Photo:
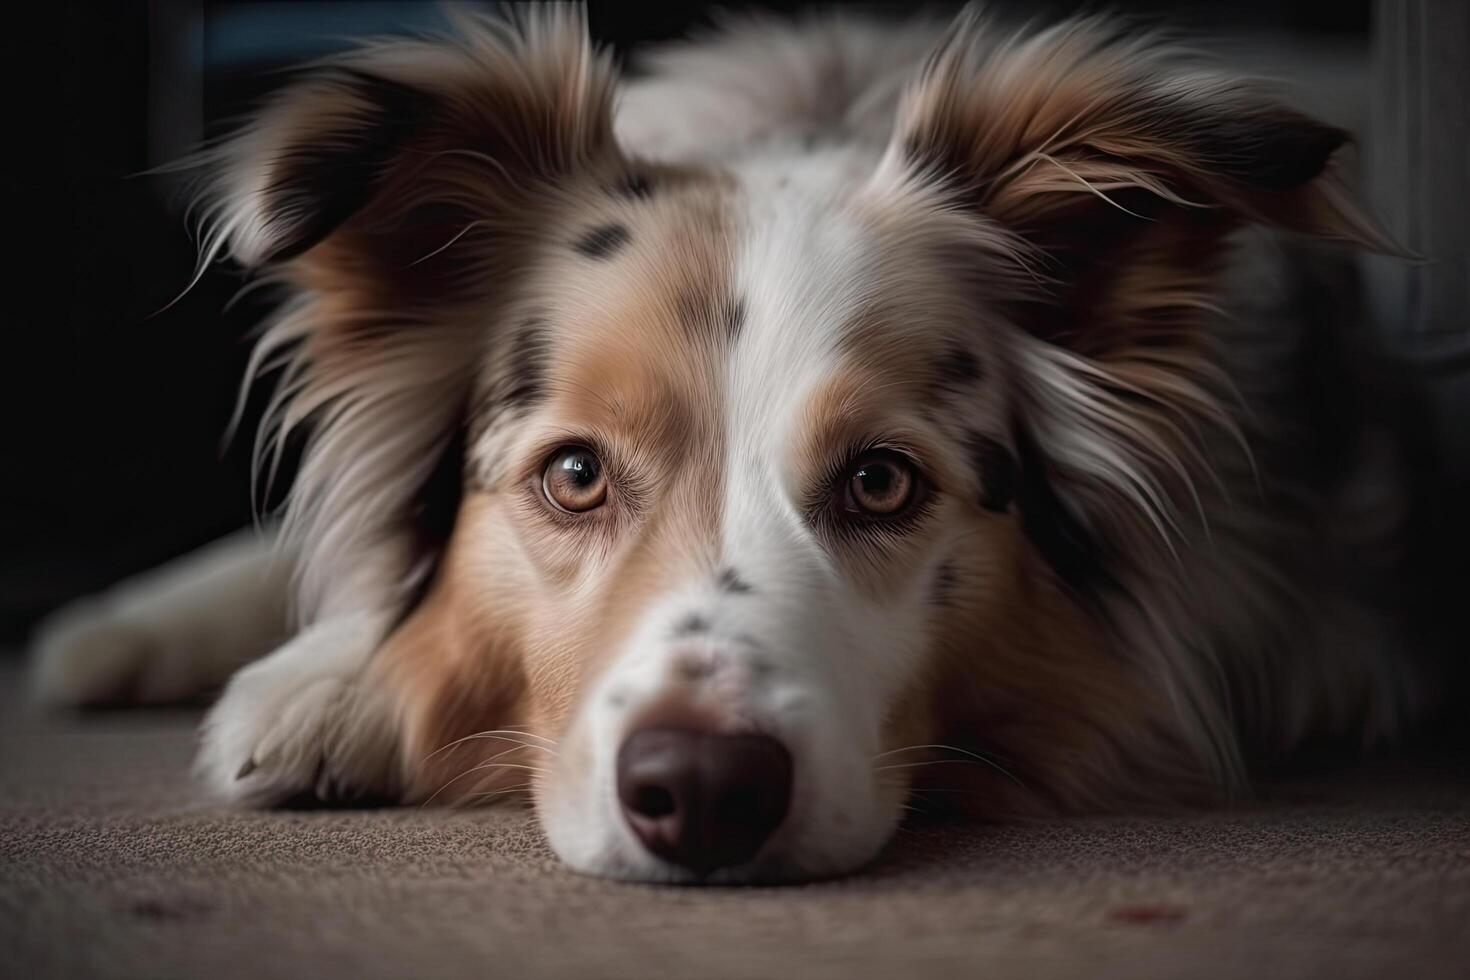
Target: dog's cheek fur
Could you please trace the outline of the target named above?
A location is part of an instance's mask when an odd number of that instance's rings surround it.
[[[1096,620],[1080,608],[1026,538],[1015,516],[976,514],[960,537],[975,544],[948,559],[951,584],[940,595],[934,649],[916,688],[924,693],[907,708],[928,719],[931,742],[983,756],[988,762],[937,749],[932,757],[955,763],[913,769],[917,798],[922,806],[951,808],[988,820],[1199,802],[1216,792],[1207,764],[1193,754],[1174,713],[1128,658],[1109,647]]]
[[[378,653],[373,682],[397,701],[407,799],[439,803],[490,802],[511,795],[541,798],[549,781],[564,780],[580,785],[577,770],[584,761],[563,738],[586,692],[609,661],[609,653],[643,608],[677,576],[660,561],[627,561],[600,579],[606,584],[590,596],[576,597],[576,588],[536,562],[524,539],[547,534],[523,525],[506,493],[468,493],[460,509],[452,542],[425,599]]]
[[[377,653],[370,683],[395,701],[400,725],[406,799],[440,803],[489,802],[511,793],[544,796],[548,781],[581,786],[585,760],[565,734],[620,643],[650,603],[676,585],[700,556],[655,548],[626,549],[595,563],[599,586],[588,594],[535,560],[526,539],[561,533],[534,528],[503,493],[471,492],[463,500],[450,546],[424,599]],[[663,541],[705,541],[709,535],[706,527],[701,534],[656,534]]]
[[[563,739],[584,697],[651,601],[686,581],[694,568],[712,567],[717,524],[709,483],[719,456],[716,352],[736,307],[726,285],[719,184],[684,174],[660,173],[659,197],[653,202],[593,198],[570,220],[564,213],[549,225],[552,244],[516,292],[518,333],[482,355],[498,367],[481,384],[486,399],[471,398],[464,495],[445,556],[424,600],[380,653],[381,683],[399,690],[405,734],[404,762],[413,796],[445,802],[530,783],[539,798],[547,780],[579,784],[580,753]],[[661,488],[656,506],[628,488],[603,511],[578,525],[549,521],[514,474],[542,439],[564,437],[580,431],[606,441],[607,458],[630,464]],[[527,742],[562,742],[554,764],[544,751],[517,748],[508,726],[528,728]],[[519,385],[533,386],[535,398],[505,399]],[[595,289],[567,290],[566,282],[591,280]],[[522,352],[534,349],[534,372],[526,372]],[[528,781],[527,765],[547,771]],[[478,732],[494,734],[443,747]],[[477,763],[488,768],[461,776]]]
[[[527,596],[512,568],[497,576],[499,589],[473,591],[477,556],[514,554],[505,537],[510,532],[492,504],[471,498],[462,508],[454,539],[425,598],[378,651],[367,683],[394,699],[401,733],[401,763],[407,800],[451,802],[473,798],[484,801],[525,788],[532,773],[520,766],[539,766],[538,753],[524,746],[539,741],[532,735],[511,735],[511,731],[531,727],[535,720],[523,649]]]

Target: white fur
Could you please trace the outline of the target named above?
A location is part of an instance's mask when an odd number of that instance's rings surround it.
[[[307,791],[321,798],[389,795],[397,785],[394,720],[380,694],[355,683],[381,640],[384,626],[380,617],[359,613],[323,620],[305,629],[276,651],[237,673],[205,720],[196,769],[209,788],[222,799],[255,804],[275,803]]]
[[[881,25],[846,19],[834,13],[795,24],[783,19],[751,17],[730,21],[715,38],[665,46],[646,55],[641,62],[651,74],[625,87],[615,128],[622,144],[642,156],[675,161],[723,163],[776,144],[821,142],[847,146],[857,143],[881,147],[891,134],[893,116],[903,88],[943,30],[943,23],[920,19]]]

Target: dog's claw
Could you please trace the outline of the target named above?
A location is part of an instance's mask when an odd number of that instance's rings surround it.
[[[234,778],[238,781],[245,778],[257,769],[257,763],[254,757],[252,756],[247,758],[236,773]]]

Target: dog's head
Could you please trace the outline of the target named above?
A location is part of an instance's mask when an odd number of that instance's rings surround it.
[[[272,425],[310,428],[286,528],[304,547],[301,596],[308,617],[377,609],[395,619],[372,672],[399,707],[405,792],[417,798],[472,800],[528,790],[556,852],[578,869],[637,878],[777,878],[842,872],[872,857],[892,832],[921,773],[985,813],[1033,812],[1099,804],[1218,781],[1228,753],[1194,708],[1189,678],[1120,645],[1098,607],[1129,549],[1155,556],[1202,469],[1200,429],[1231,427],[1212,374],[1203,320],[1228,233],[1252,218],[1343,239],[1366,237],[1325,170],[1343,135],[1092,22],[1000,40],[966,18],[914,73],[886,148],[855,143],[699,165],[643,160],[614,136],[615,76],[575,15],[548,11],[513,25],[472,24],[458,41],[392,43],[348,57],[292,87],[222,150],[212,248],[281,275],[296,293],[261,345],[260,362],[286,357]]]

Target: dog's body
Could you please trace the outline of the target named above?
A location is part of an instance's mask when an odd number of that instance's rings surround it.
[[[204,692],[277,642],[290,592],[300,631],[231,679],[204,730],[199,771],[223,798],[266,804],[301,795],[476,802],[529,791],[554,847],[575,868],[635,878],[792,878],[848,870],[878,851],[911,796],[997,818],[1208,800],[1241,789],[1248,752],[1286,748],[1309,734],[1390,734],[1421,706],[1420,679],[1399,659],[1392,604],[1364,600],[1369,569],[1365,513],[1392,514],[1397,496],[1372,425],[1349,434],[1345,468],[1304,452],[1314,437],[1287,366],[1306,344],[1303,326],[1281,312],[1283,252],[1247,223],[1387,248],[1341,193],[1328,160],[1343,135],[1273,104],[1248,87],[1095,20],[1017,36],[967,16],[958,25],[757,24],[660,56],[613,110],[615,78],[574,17],[551,11],[510,26],[471,23],[457,42],[392,42],[353,56],[287,91],[244,133],[215,152],[209,249],[281,277],[293,294],[260,344],[257,365],[282,371],[265,446],[303,425],[310,433],[274,560],[265,541],[243,539],[59,620],[43,645],[38,678],[52,700],[172,699]],[[710,817],[724,788],[745,802]]]

